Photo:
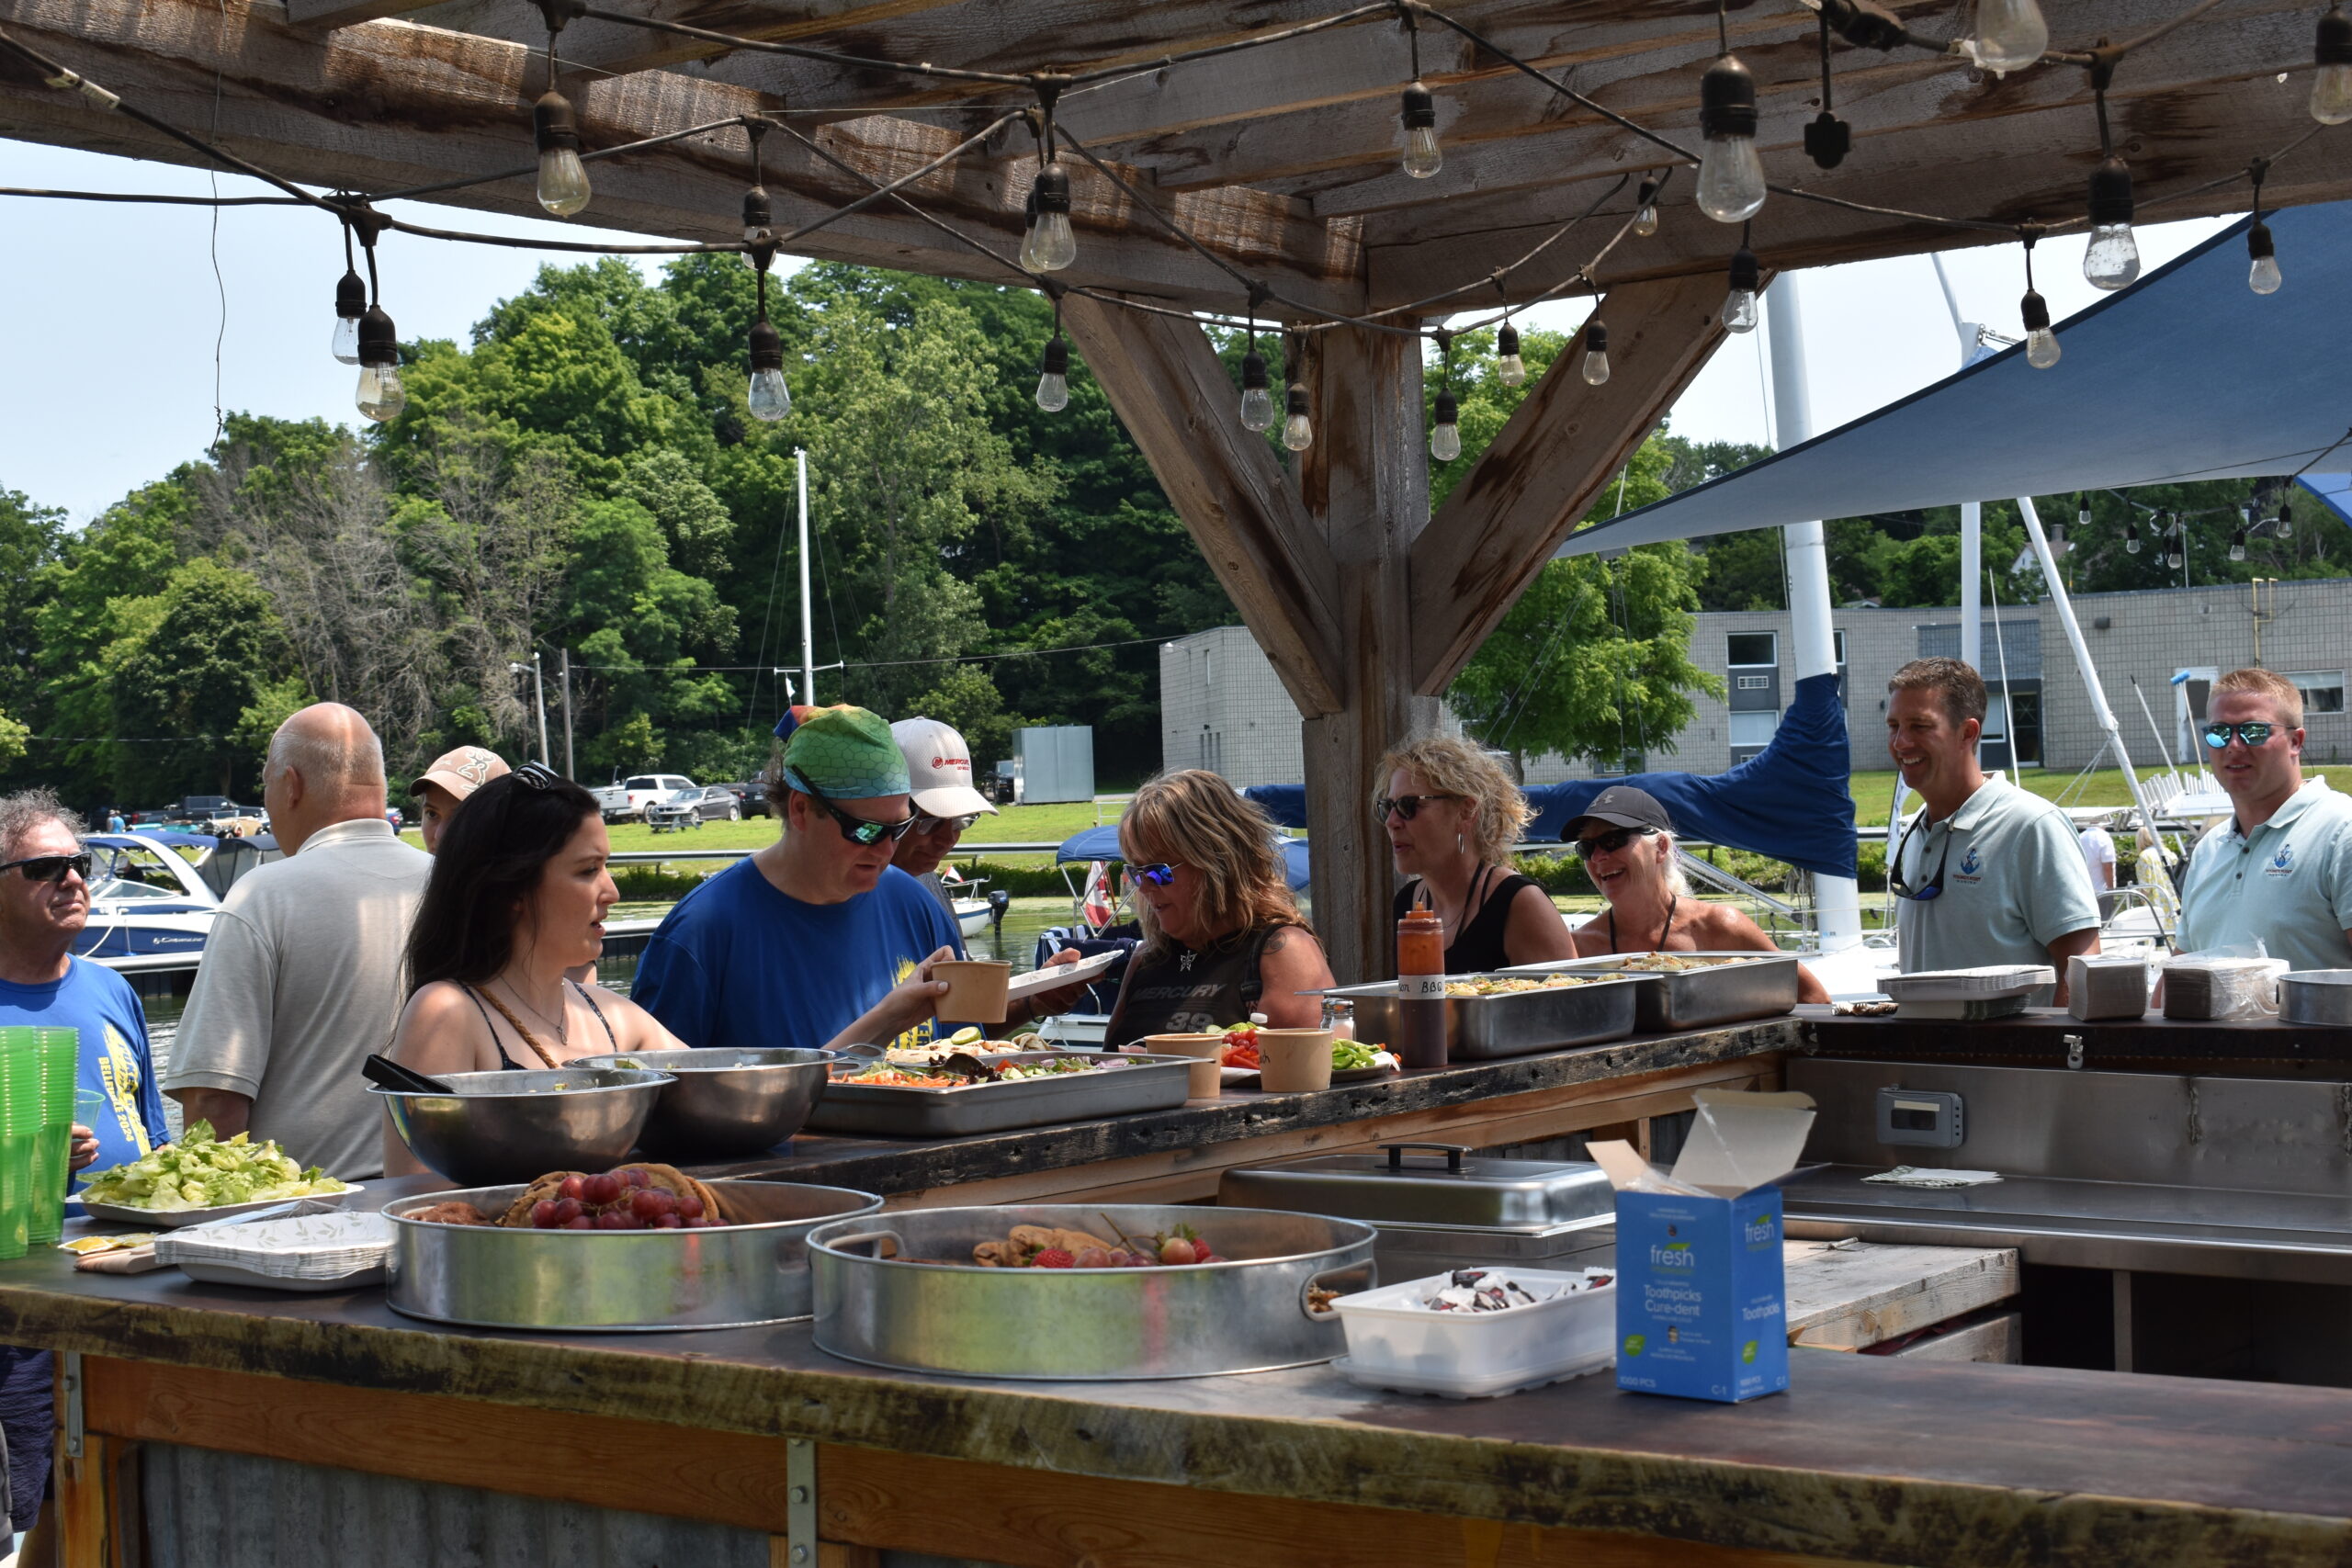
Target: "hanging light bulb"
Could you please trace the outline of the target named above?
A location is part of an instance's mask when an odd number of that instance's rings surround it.
[[[538,153],[537,198],[544,209],[556,217],[571,217],[586,208],[593,193],[580,152],[581,141],[573,107],[560,93],[551,89],[537,99],[534,107],[535,137]]]
[[[1452,461],[1461,455],[1461,441],[1458,424],[1458,401],[1449,389],[1439,393],[1434,401],[1434,423],[1431,429],[1429,445],[1430,458],[1439,462]]]
[[[2136,555],[2142,552],[2142,542],[2137,524],[2136,518],[2127,519],[2127,529],[2125,540],[2126,554]]]
[[[1439,173],[1442,165],[1442,153],[1435,132],[1436,118],[1433,95],[1418,80],[1403,91],[1401,118],[1404,133],[1403,171],[1415,179],[1427,179]]]
[[[1307,394],[1303,386],[1294,383],[1288,387],[1286,396],[1286,415],[1283,434],[1283,446],[1291,452],[1304,452],[1313,444],[1313,430],[1308,410]]]
[[[2315,74],[2309,105],[2312,117],[2322,124],[2332,125],[2352,121],[2352,16],[2346,16],[2338,3],[2322,17],[2318,25],[2315,51]]]
[[[1733,255],[1728,273],[1729,291],[1720,315],[1726,331],[1744,333],[1754,330],[1760,321],[1758,295],[1761,269],[1754,254],[1744,245]]]
[[[1269,387],[1268,370],[1264,356],[1253,346],[1245,355],[1242,364],[1242,391],[1239,412],[1240,422],[1244,428],[1253,432],[1262,432],[1273,425],[1274,411]]]
[[[1498,353],[1497,378],[1504,386],[1513,387],[1521,386],[1527,379],[1528,370],[1521,352],[1520,337],[1516,326],[1507,321],[1498,330],[1497,343]]]
[[[1697,185],[1696,203],[1709,217],[1722,222],[1738,222],[1749,218],[1762,207],[1768,194],[1763,168],[1756,146],[1758,118],[1754,79],[1746,67],[1732,55],[1724,54],[1702,76],[1701,121],[1704,141]]]
[[[348,365],[359,364],[359,325],[367,308],[367,286],[355,269],[347,268],[336,287],[335,313],[338,320],[331,339],[331,351],[334,359]]]
[[[1605,324],[1596,320],[1588,323],[1584,333],[1586,352],[1581,366],[1581,374],[1587,384],[1597,387],[1604,384],[1610,379],[1611,368],[1607,355],[1608,334]]]
[[[2249,288],[2259,296],[2277,292],[2283,280],[2275,254],[2275,243],[2267,224],[2258,220],[2247,231],[2247,246],[2251,262],[2248,278]]]
[[[1067,377],[1069,362],[1069,351],[1066,340],[1057,333],[1046,345],[1041,363],[1041,374],[1035,389],[1035,400],[1040,409],[1048,412],[1059,412],[1068,406],[1069,396]]]
[[[742,206],[742,237],[747,245],[773,245],[775,240],[771,200],[763,186],[755,185],[747,191]],[[745,265],[755,271],[763,270],[760,258],[756,251],[747,250],[741,254]]]
[[[2078,493],[2076,501],[2076,523],[2079,527],[2087,529],[2091,523],[2092,515],[2090,505],[2086,494]]]
[[[2085,279],[2102,290],[2114,291],[2129,286],[2140,275],[2141,260],[2132,228],[2134,207],[2131,170],[2121,158],[2109,155],[2091,176],[2088,209],[2092,229],[2084,264]]]
[[[762,313],[752,325],[748,335],[749,365],[748,411],[753,417],[767,423],[781,421],[790,413],[791,399],[782,368],[784,356],[780,334],[764,315],[764,291],[763,288]]]
[[[1031,272],[1045,273],[1064,270],[1074,263],[1078,250],[1069,218],[1071,197],[1069,175],[1057,161],[1042,166],[1032,187],[1036,217],[1021,249],[1021,264]]]
[[[2290,537],[2293,535],[2291,503],[2282,498],[2278,510],[2275,533],[2280,537]]]
[[[2035,0],[1978,0],[1974,34],[1966,40],[1966,48],[1977,65],[1999,76],[2037,63],[2049,44],[2049,29]]]
[[[2029,364],[2037,368],[2047,368],[2056,366],[2062,355],[2061,345],[2051,327],[2051,318],[2046,303],[2038,291],[2030,288],[2021,300],[2021,316],[2027,331],[2027,357]]]
[[[2228,552],[2230,560],[2242,562],[2247,558],[2246,530],[2242,525],[2233,532]]]
[[[384,423],[399,416],[405,404],[405,393],[400,374],[397,333],[391,318],[379,306],[370,306],[360,317],[357,331],[359,373],[355,401],[358,412],[372,421]]]
[[[2165,563],[2168,568],[2177,570],[2184,565],[2184,557],[2177,548],[2168,548],[2165,557]]]
[[[1655,180],[1645,179],[1640,185],[1637,197],[1637,210],[1632,232],[1637,237],[1645,238],[1654,236],[1657,231],[1659,219],[1655,199],[1659,186]]]

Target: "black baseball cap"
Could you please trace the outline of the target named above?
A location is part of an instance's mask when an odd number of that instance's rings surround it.
[[[1587,811],[1567,824],[1566,836],[1572,840],[1580,836],[1579,829],[1585,821],[1597,821],[1616,828],[1651,828],[1671,832],[1672,823],[1664,807],[1649,793],[1633,786],[1620,785],[1608,787],[1593,799]]]

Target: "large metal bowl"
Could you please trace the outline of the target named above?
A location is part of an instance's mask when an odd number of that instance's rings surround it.
[[[2292,972],[2280,977],[2278,1021],[2291,1026],[2352,1027],[2352,968]]]
[[[429,1168],[466,1187],[529,1181],[553,1170],[603,1171],[625,1161],[673,1076],[660,1071],[567,1066],[553,1069],[487,1071],[443,1075],[453,1094],[402,1092],[372,1086],[368,1091],[381,1097],[395,1129],[414,1156]]]
[[[1309,1314],[1306,1292],[1313,1287],[1351,1293],[1374,1285],[1374,1226],[1348,1219],[1239,1208],[1084,1204],[905,1210],[819,1226],[808,1238],[818,1348],[845,1359],[888,1368],[981,1377],[1051,1381],[1160,1379],[1263,1371],[1324,1361],[1345,1352],[1344,1332],[1336,1313]],[[1081,1229],[1109,1240],[1112,1226],[1134,1237],[1171,1229],[1191,1224],[1230,1261],[1191,1267],[1087,1269],[1001,1269],[904,1259],[970,1259],[974,1245],[1023,1224]]]
[[[657,1157],[679,1163],[704,1162],[759,1155],[787,1140],[801,1128],[823,1090],[835,1053],[814,1049],[695,1049],[581,1057],[572,1065],[594,1068],[646,1068],[672,1075],[675,1081],[664,1088],[639,1138],[641,1148]]]

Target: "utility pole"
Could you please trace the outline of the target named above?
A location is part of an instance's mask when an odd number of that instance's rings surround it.
[[[575,778],[573,715],[569,651],[568,647],[561,651],[560,691],[566,744],[566,766],[564,772],[566,778]]]
[[[803,654],[801,689],[801,701],[813,706],[816,701],[812,607],[810,598],[809,536],[807,455],[805,449],[796,448],[798,513],[798,574]]]
[[[522,673],[526,668],[533,677],[537,721],[538,745],[538,760],[543,767],[550,764],[550,750],[548,742],[548,730],[540,654],[534,649],[528,667],[518,661],[510,661],[510,672]]]

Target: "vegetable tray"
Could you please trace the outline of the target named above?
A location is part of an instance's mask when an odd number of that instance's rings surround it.
[[[813,1132],[911,1137],[953,1137],[1182,1107],[1188,1097],[1191,1062],[1188,1058],[1102,1053],[1104,1060],[1125,1064],[1058,1077],[933,1089],[830,1081],[806,1124]],[[1048,1051],[1012,1054],[990,1058],[991,1065],[1049,1061],[1072,1055],[1090,1056],[1096,1053]]]

